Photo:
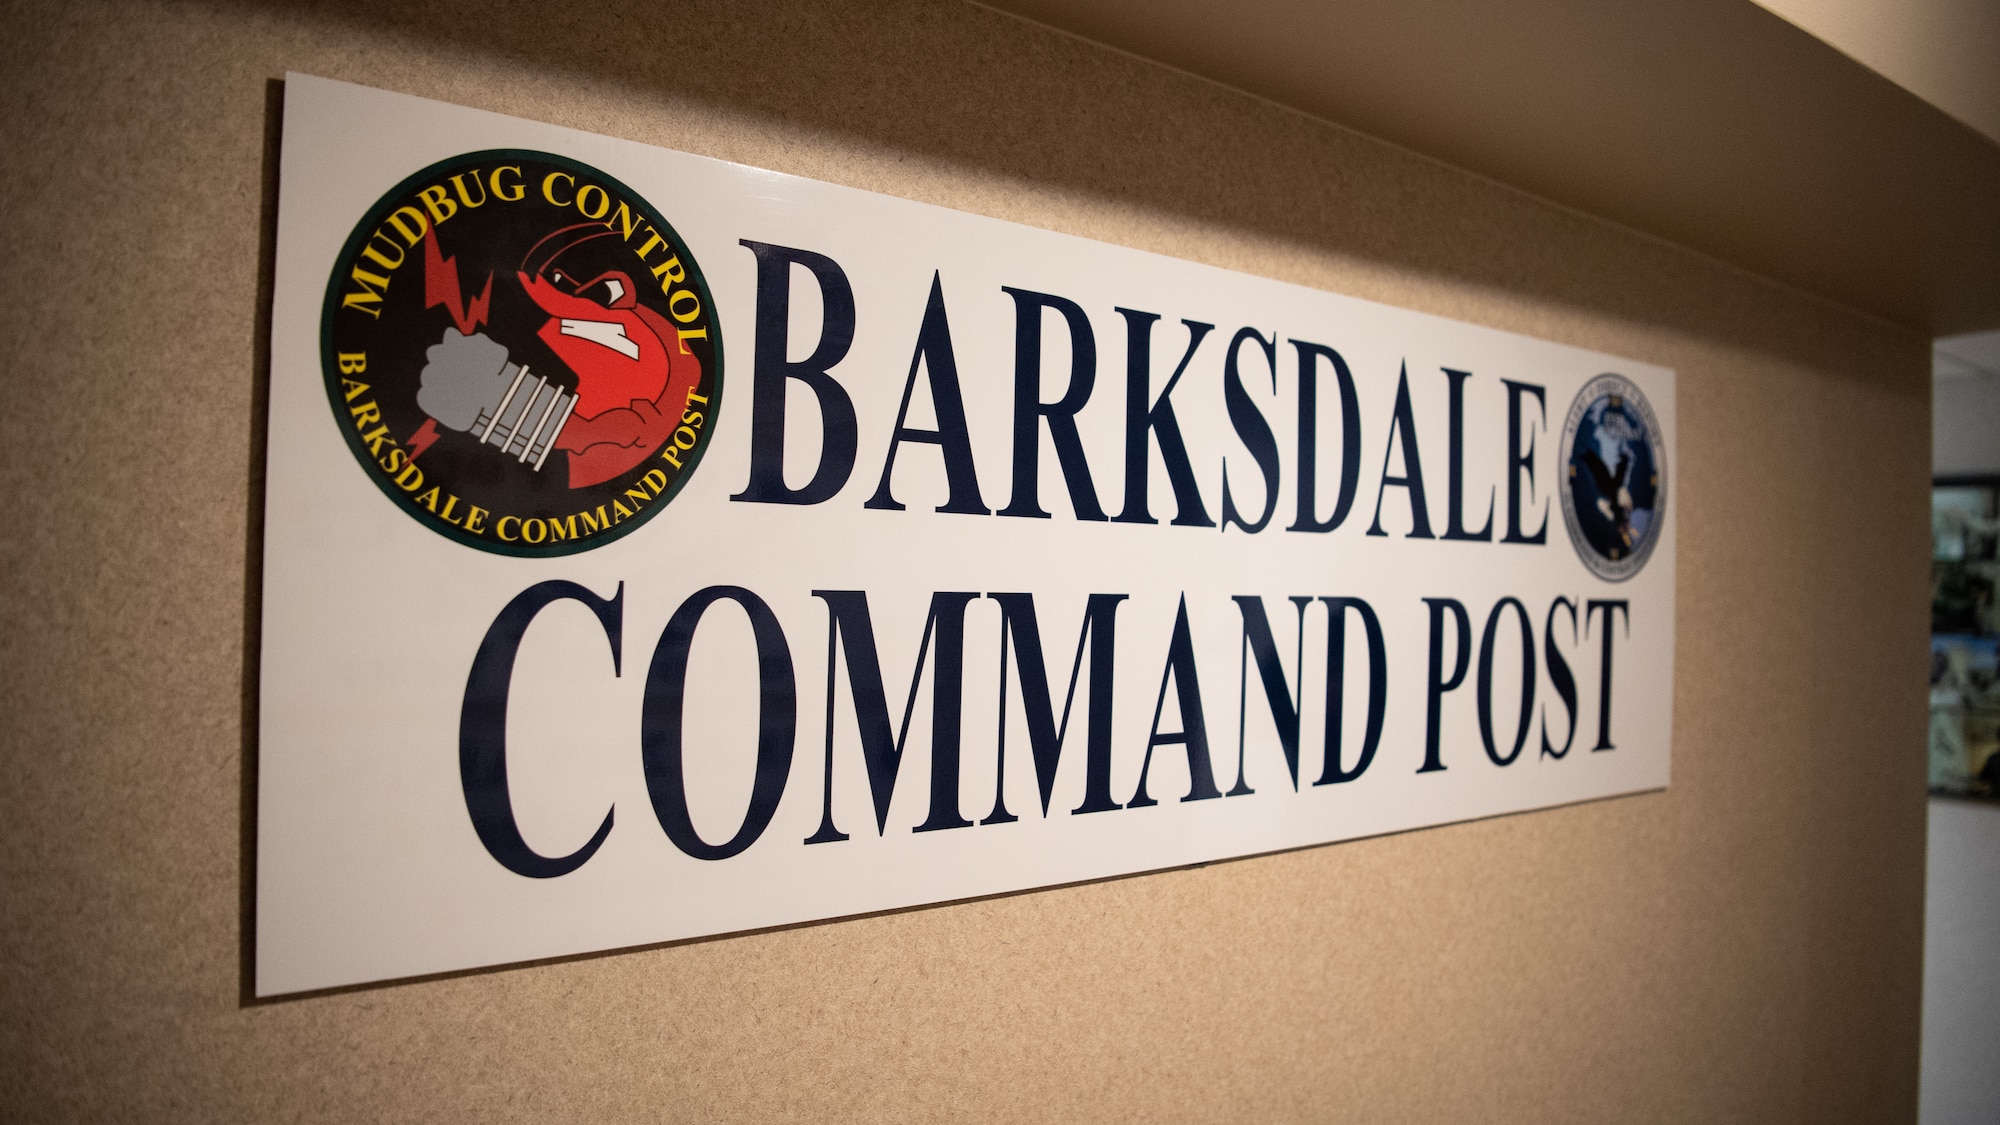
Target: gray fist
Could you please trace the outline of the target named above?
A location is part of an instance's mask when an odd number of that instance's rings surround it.
[[[418,405],[441,424],[453,430],[468,431],[485,418],[491,418],[519,372],[518,365],[509,361],[506,347],[479,332],[467,337],[454,328],[446,328],[440,343],[427,348],[427,363],[420,375]],[[527,404],[520,401],[510,404],[510,413],[519,413]]]

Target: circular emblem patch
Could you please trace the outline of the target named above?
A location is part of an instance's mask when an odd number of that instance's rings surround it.
[[[1658,423],[1641,390],[1622,376],[1607,373],[1591,380],[1578,395],[1567,414],[1560,451],[1566,475],[1561,497],[1566,524],[1574,547],[1588,570],[1611,582],[1629,578],[1643,567],[1659,537],[1659,520],[1664,511],[1666,473]]]
[[[332,411],[361,467],[391,501],[424,526],[459,542],[496,553],[545,557],[589,550],[631,532],[669,503],[705,452],[722,393],[722,344],[710,292],[688,247],[652,205],[615,179],[576,161],[545,153],[496,149],[466,154],[426,167],[381,198],[354,229],[329,280],[322,317],[322,364]]]

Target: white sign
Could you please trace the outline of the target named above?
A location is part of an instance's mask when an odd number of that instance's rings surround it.
[[[257,834],[256,991],[273,995],[830,918],[1211,861],[1663,787],[1669,780],[1673,683],[1675,382],[1670,370],[1112,245],[513,118],[297,75],[286,86],[272,342]]]

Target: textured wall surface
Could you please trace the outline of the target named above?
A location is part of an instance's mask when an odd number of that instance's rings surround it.
[[[189,1121],[811,1120],[1907,1122],[1916,1113],[1924,843],[1925,502],[1930,454],[1927,340],[1286,110],[963,3],[902,0],[834,7],[797,0],[563,6],[522,2],[176,5],[77,0],[0,9],[0,450],[0,1118]],[[280,78],[288,68],[555,122],[1104,239],[1667,365],[1680,371],[1677,741],[1671,791],[1181,871],[858,920],[258,1005],[243,1001],[259,534],[263,339]]]

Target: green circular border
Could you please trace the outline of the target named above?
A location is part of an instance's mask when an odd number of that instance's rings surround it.
[[[592,176],[624,193],[644,210],[647,219],[684,249],[691,263],[690,277],[711,315],[715,367],[707,433],[712,435],[724,402],[724,343],[719,310],[691,247],[648,199],[621,181],[580,160],[538,150],[490,149],[466,152],[433,163],[407,177],[379,197],[355,225],[330,272],[321,309],[320,351],[323,383],[337,424],[345,401],[338,392],[333,342],[333,309],[343,279],[338,267],[351,262],[400,197],[443,169],[470,160],[517,158],[547,162]],[[701,463],[714,437],[702,440],[671,486],[643,513],[609,533],[591,540],[541,548],[523,544],[518,546],[436,527],[407,509],[412,506],[400,489],[391,491],[392,481],[366,470],[372,459],[364,455],[358,430],[350,426],[340,426],[349,447],[366,474],[391,503],[420,526],[448,540],[492,554],[523,558],[552,558],[584,553],[610,544],[641,528],[674,500]]]

